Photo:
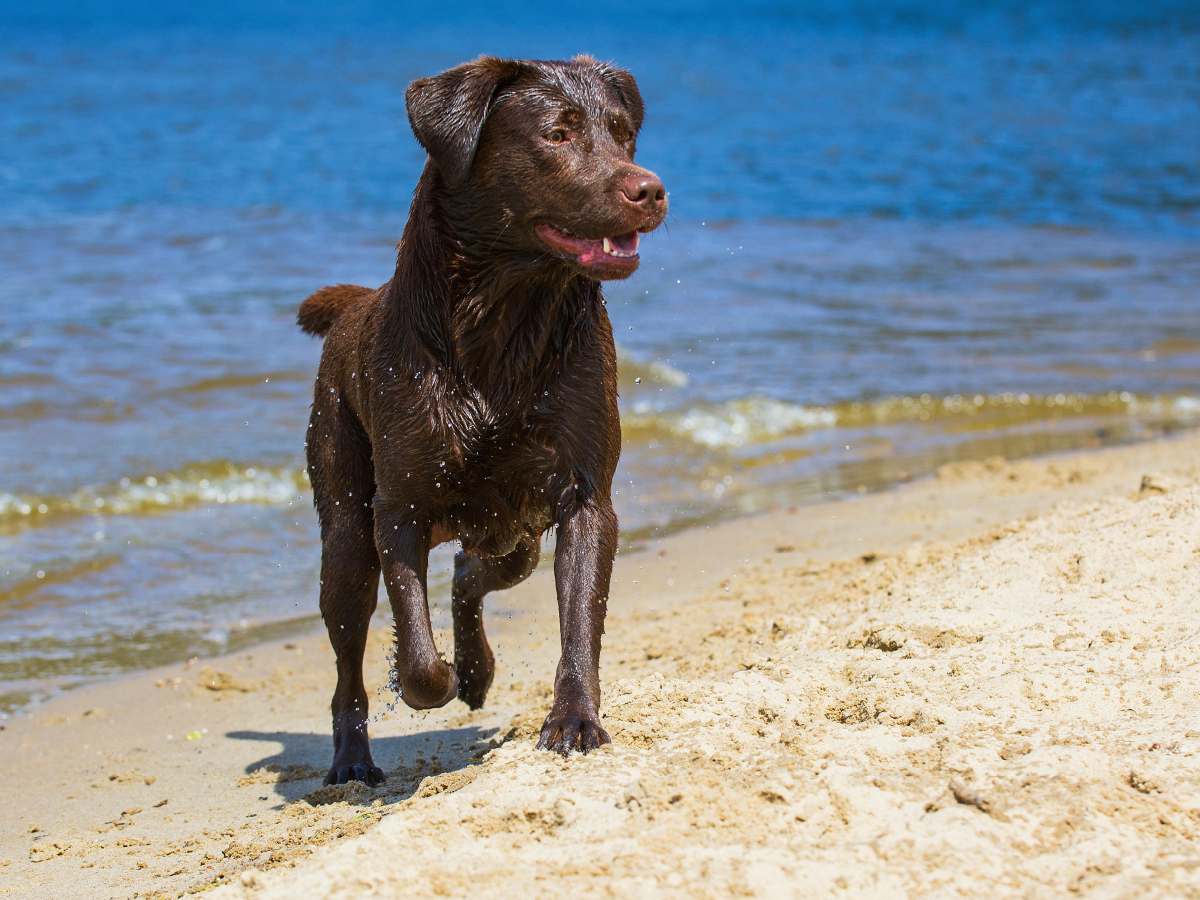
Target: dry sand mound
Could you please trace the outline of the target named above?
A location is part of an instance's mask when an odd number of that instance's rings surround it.
[[[218,896],[330,898],[420,896],[522,897],[933,896],[1200,896],[1200,719],[1197,700],[1200,578],[1200,487],[1058,509],[959,545],[936,545],[894,557],[802,566],[763,563],[693,604],[619,623],[607,642],[619,654],[650,646],[676,659],[672,678],[655,675],[607,682],[603,710],[615,745],[589,757],[564,760],[532,749],[539,711],[478,766],[431,781],[362,837],[320,850],[293,870],[249,871]]]

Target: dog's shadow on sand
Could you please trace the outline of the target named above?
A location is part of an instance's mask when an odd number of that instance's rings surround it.
[[[417,734],[371,738],[371,749],[374,760],[387,774],[387,781],[371,790],[356,785],[337,793],[336,799],[364,807],[377,798],[392,804],[415,794],[423,779],[430,776],[458,772],[478,763],[480,755],[500,743],[497,728],[461,727],[434,730]],[[244,767],[248,777],[265,770],[261,781],[247,781],[244,785],[265,792],[272,791],[286,804],[305,798],[320,787],[333,755],[332,739],[328,734],[246,731],[227,732],[229,739],[279,743],[283,746],[278,752],[253,761]]]

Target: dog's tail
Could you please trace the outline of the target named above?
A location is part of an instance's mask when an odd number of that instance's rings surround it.
[[[372,289],[362,286],[341,284],[322,288],[307,298],[300,304],[297,315],[297,321],[300,328],[308,334],[320,337],[324,337],[345,310],[363,297],[375,293]]]

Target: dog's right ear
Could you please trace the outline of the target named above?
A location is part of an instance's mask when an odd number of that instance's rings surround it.
[[[492,99],[498,89],[514,80],[522,72],[519,61],[483,56],[471,62],[462,64],[433,77],[415,80],[406,90],[406,107],[412,129],[418,141],[437,165],[445,182],[454,188],[466,180]]]

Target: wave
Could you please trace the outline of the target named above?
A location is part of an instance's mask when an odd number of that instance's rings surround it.
[[[641,384],[657,384],[672,387],[686,386],[690,381],[685,373],[667,363],[649,360],[617,344],[618,368],[618,380],[621,390],[628,390]]]
[[[224,460],[190,466],[181,471],[127,478],[106,485],[82,487],[66,495],[17,494],[0,492],[0,533],[41,525],[62,517],[99,514],[110,515],[132,515],[174,511],[196,505],[248,503],[270,505],[285,505],[298,499],[307,499],[310,489],[306,470],[299,467],[271,467],[241,466]]]
[[[712,448],[736,448],[815,430],[908,422],[941,424],[949,430],[974,430],[1009,427],[1051,419],[1116,415],[1166,419],[1188,424],[1200,422],[1200,398],[1187,395],[1138,396],[1125,391],[1096,394],[1061,393],[1048,395],[1009,392],[990,395],[902,396],[870,401],[856,401],[824,406],[809,406],[763,397],[742,398],[718,404],[698,404],[684,410],[657,409],[648,401],[633,402],[621,420],[626,434],[682,438]]]
[[[665,432],[711,447],[734,447],[770,440],[790,433],[837,425],[837,414],[832,409],[798,405],[767,398],[746,398],[715,405],[696,406],[683,411],[653,411],[650,402],[637,402],[629,413],[622,417],[622,427],[627,434],[642,431]]]
[[[742,398],[716,404],[697,404],[684,409],[656,409],[650,401],[634,401],[621,415],[625,437],[632,440],[679,439],[710,449],[735,449],[814,431],[908,422],[937,424],[947,431],[979,431],[1012,427],[1049,419],[1122,416],[1169,421],[1187,425],[1200,424],[1200,398],[1188,395],[1138,396],[1124,391],[1098,395],[1076,394],[1037,395],[1008,393],[992,395],[905,396],[820,406],[796,404],[765,397]],[[245,504],[282,505],[312,498],[306,470],[301,466],[256,466],[219,461],[189,465],[179,471],[122,478],[110,484],[82,487],[64,495],[0,492],[0,534],[51,524],[66,517],[90,515],[143,515],[176,511],[203,504]],[[663,365],[659,378],[685,378],[684,374]]]

